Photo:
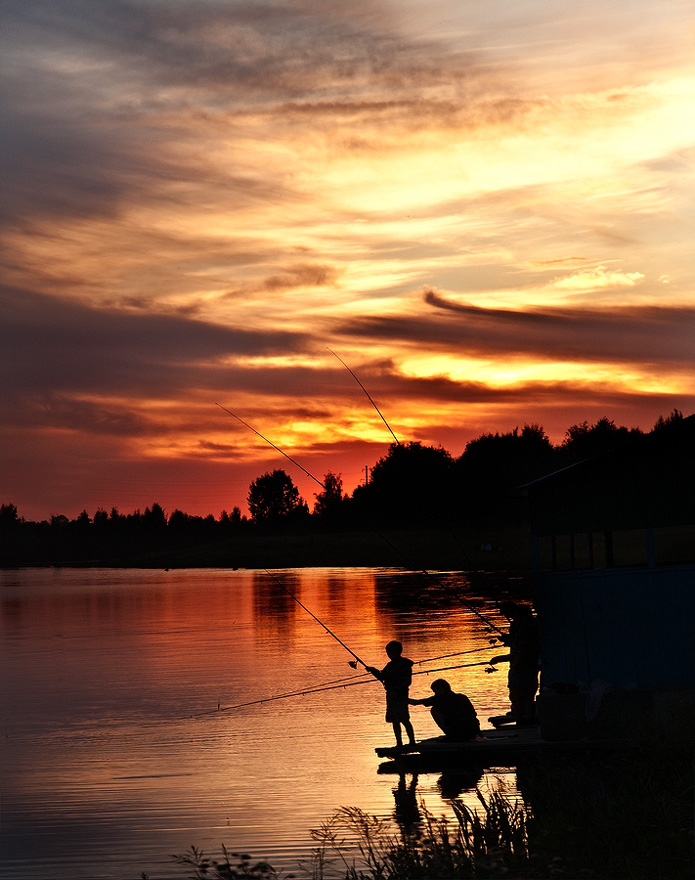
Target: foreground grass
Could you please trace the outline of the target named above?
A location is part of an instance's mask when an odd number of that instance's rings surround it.
[[[299,875],[319,880],[443,880],[474,878],[589,880],[691,880],[695,873],[694,807],[695,745],[692,728],[680,729],[679,735],[647,737],[609,760],[543,762],[518,773],[518,784],[524,798],[510,799],[496,792],[487,799],[478,793],[479,807],[472,809],[459,800],[452,801],[455,819],[436,818],[421,806],[421,820],[407,829],[353,807],[343,807],[311,834],[316,844],[310,863],[300,866],[297,875],[282,874],[265,862],[253,862],[250,857],[222,850],[221,858],[211,859],[195,848],[175,858],[179,864],[193,870],[195,880],[280,880]]]
[[[301,875],[315,879],[342,878],[346,880],[408,880],[412,878],[478,878],[540,876],[513,872],[527,867],[529,863],[526,808],[518,804],[511,804],[497,793],[487,800],[478,795],[484,811],[479,813],[458,802],[453,803],[457,824],[435,817],[422,808],[422,822],[407,833],[394,827],[390,821],[379,818],[354,807],[342,807],[318,829],[310,833],[316,843],[310,863],[300,866]],[[277,880],[289,880],[295,874],[281,874],[266,862],[253,862],[250,856],[230,853],[223,846],[221,859],[212,859],[193,846],[187,853],[172,857],[180,864],[193,869],[193,877],[199,880]]]

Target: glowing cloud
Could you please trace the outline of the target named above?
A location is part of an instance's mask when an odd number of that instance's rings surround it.
[[[148,0],[135,4],[91,4],[76,0],[41,0],[4,9],[4,169],[0,229],[5,256],[0,333],[3,380],[0,414],[7,497],[27,518],[111,506],[162,504],[204,514],[243,504],[249,480],[277,461],[255,436],[224,420],[213,404],[223,401],[310,462],[314,470],[342,472],[349,491],[391,439],[327,347],[340,351],[411,439],[446,443],[456,455],[475,434],[532,420],[560,438],[570,423],[604,415],[648,429],[660,414],[695,408],[692,378],[695,269],[690,252],[695,158],[695,78],[690,41],[695,11],[680,0],[609,7],[597,0],[559,10],[535,0],[517,9],[499,1],[468,5],[446,0],[336,7],[309,2],[250,4]]]

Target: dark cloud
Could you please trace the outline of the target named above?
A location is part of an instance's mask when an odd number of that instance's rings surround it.
[[[332,266],[324,264],[312,263],[301,263],[285,268],[281,274],[268,277],[264,281],[262,287],[266,290],[285,290],[300,287],[318,287],[335,285],[340,275],[339,270]]]
[[[212,172],[196,141],[195,120],[216,118],[229,127],[229,139],[247,111],[267,113],[271,123],[327,124],[332,136],[356,151],[383,149],[384,121],[420,130],[442,125],[463,130],[482,123],[515,124],[546,99],[528,99],[514,93],[508,65],[486,66],[479,44],[472,47],[410,31],[400,28],[398,7],[366,2],[345,9],[311,1],[295,3],[157,0],[94,2],[90,0],[52,0],[48,3],[10,0],[2,5],[7,57],[3,119],[5,131],[5,217],[27,218],[32,210],[56,216],[112,216],[126,196],[172,198],[159,191],[162,182],[208,180]],[[210,183],[240,199],[256,188],[263,199],[268,183],[230,171],[228,177]],[[380,137],[370,134],[364,122],[381,123]],[[174,118],[176,113],[190,114],[186,125]],[[596,229],[602,235],[611,235],[608,225]]]
[[[223,95],[233,95],[237,105],[245,95],[259,99],[321,94],[343,84],[359,85],[363,81],[384,83],[392,90],[419,83],[424,87],[461,77],[461,54],[450,49],[444,58],[441,42],[398,35],[394,25],[398,14],[365,14],[364,8],[350,13],[320,3],[234,2],[207,0],[196,3],[169,0],[130,2],[119,0],[96,4],[88,0],[53,0],[49,3],[8,2],[3,6],[7,35],[20,42],[36,40],[53,52],[68,52],[79,61],[98,60],[102,63],[90,72],[91,86],[116,74],[122,85],[133,84],[137,99],[146,100],[147,88],[184,85],[194,91],[197,102],[223,109]]]
[[[245,297],[251,294],[266,292],[285,292],[300,288],[334,287],[342,274],[342,269],[331,264],[321,263],[302,262],[283,267],[278,273],[268,276],[252,284],[243,285],[233,288],[225,293],[224,298],[231,299]]]
[[[672,306],[629,306],[599,309],[561,307],[550,310],[529,309],[521,310],[482,308],[449,300],[430,289],[424,295],[424,301],[434,310],[415,315],[359,318],[338,328],[337,332],[353,337],[423,346],[432,351],[448,350],[469,356],[503,356],[526,355],[547,360],[591,362],[630,362],[688,366],[695,356],[695,308]]]
[[[215,364],[235,356],[268,356],[302,351],[309,339],[300,333],[272,329],[264,332],[207,323],[177,316],[122,312],[93,308],[77,303],[44,296],[24,290],[6,289],[1,293],[2,315],[0,322],[0,366],[3,376],[3,395],[80,392],[161,395],[198,385],[217,371]]]
[[[339,112],[354,137],[361,119],[396,115],[414,125],[414,117],[433,114],[459,121],[460,107],[421,96],[434,86],[461,81],[466,94],[475,92],[472,62],[464,62],[461,51],[445,50],[435,42],[396,36],[388,17],[375,11],[349,14],[316,4],[232,3],[225,0],[185,3],[172,0],[95,3],[90,0],[54,0],[43,2],[15,2],[2,4],[6,67],[2,113],[5,221],[25,219],[33,214],[63,217],[114,216],[126,196],[171,198],[159,190],[164,182],[205,180],[237,196],[268,184],[230,171],[224,180],[210,181],[211,170],[196,141],[196,122],[220,120],[232,141],[245,112],[265,112],[274,123],[288,122],[299,112],[316,119]],[[508,114],[513,100],[504,98],[505,108],[489,112]],[[174,117],[186,113],[187,123]]]

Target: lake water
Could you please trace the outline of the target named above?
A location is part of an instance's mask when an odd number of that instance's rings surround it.
[[[434,773],[405,778],[379,772],[374,747],[393,744],[393,731],[385,722],[382,685],[350,668],[351,655],[288,594],[288,589],[366,664],[385,665],[384,644],[395,637],[404,643],[405,654],[417,662],[457,652],[471,652],[415,666],[418,673],[451,665],[481,663],[500,651],[489,642],[495,635],[456,595],[499,626],[505,626],[492,601],[475,597],[463,575],[442,573],[436,577],[390,569],[314,569],[262,571],[59,569],[0,571],[2,674],[0,681],[2,802],[0,877],[15,880],[44,877],[54,880],[136,880],[144,871],[153,880],[188,876],[169,856],[195,846],[217,855],[221,844],[290,871],[311,852],[310,832],[344,805],[389,818],[413,796],[436,815],[450,815],[451,780]],[[482,722],[508,708],[504,666],[492,675],[481,665],[415,676],[411,696],[429,696],[429,681],[442,676],[472,698]],[[439,734],[425,707],[411,708],[417,739]],[[479,780],[483,791],[499,785],[514,790],[514,771],[502,769]],[[351,686],[265,702],[265,698],[337,682]],[[459,795],[472,804],[477,802],[472,784]]]

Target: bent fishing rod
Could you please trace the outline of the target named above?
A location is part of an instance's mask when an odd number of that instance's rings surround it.
[[[223,410],[243,424],[301,470],[309,477],[321,486],[325,491],[326,485],[305,468],[298,462],[252,426],[235,413],[230,410],[226,407],[216,402],[215,404]]]
[[[377,405],[363,384],[358,377],[343,359],[335,352],[331,349],[327,347],[327,350],[337,358],[353,377],[363,391],[393,437],[396,444],[400,446],[400,442],[393,431]]]
[[[343,683],[318,686],[301,690],[274,695],[268,697],[245,702],[233,705],[200,712],[186,717],[195,718],[208,716],[274,701],[300,696],[304,696],[322,692],[373,683],[378,680],[372,677],[354,681],[347,681]],[[411,675],[425,675],[438,672],[463,668],[469,668],[481,666],[487,667],[486,671],[492,672],[496,671],[490,660],[480,662],[441,667],[435,669],[414,671]]]

